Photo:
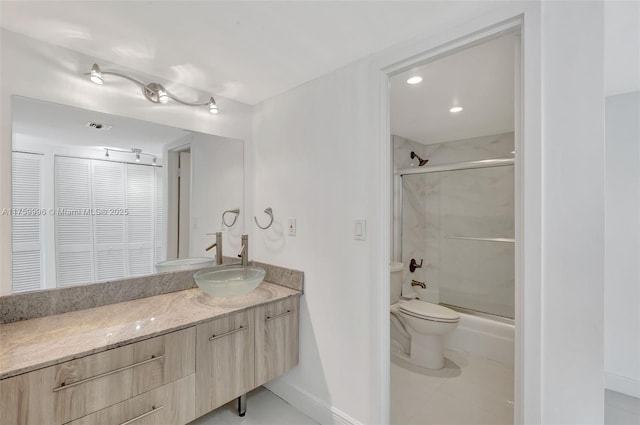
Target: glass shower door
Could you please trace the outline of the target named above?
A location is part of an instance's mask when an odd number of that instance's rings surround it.
[[[426,282],[427,288],[426,294],[421,294],[426,301],[446,304],[509,318],[514,318],[514,262],[514,166],[509,165],[491,168],[469,169],[408,175],[403,176],[402,255],[405,265],[414,257],[418,262],[424,260],[423,267],[412,273],[405,269],[405,291],[411,291],[410,282],[414,280]]]

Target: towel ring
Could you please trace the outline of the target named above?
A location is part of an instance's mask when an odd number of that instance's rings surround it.
[[[228,210],[224,211],[222,215],[222,220],[223,224],[227,227],[232,227],[236,222],[240,213],[240,208],[235,208],[237,209]],[[234,214],[233,220],[231,224],[228,224],[225,219],[225,215],[229,213]]]
[[[268,224],[265,226],[264,227],[259,224],[257,219],[254,215],[254,220],[256,224],[259,228],[265,230],[272,226],[274,220],[272,208],[270,206],[263,211],[270,216],[270,220]]]

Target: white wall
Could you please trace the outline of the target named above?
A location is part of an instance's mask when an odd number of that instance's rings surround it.
[[[525,255],[517,272],[524,283],[519,296],[521,325],[517,352],[522,355],[523,392],[517,391],[518,402],[526,401],[522,418],[528,423],[603,423],[603,402],[603,165],[603,15],[601,3],[559,2],[517,4],[498,3],[498,8],[477,13],[472,20],[462,12],[441,21],[450,28],[431,28],[434,36],[414,41],[311,82],[257,106],[254,122],[254,203],[256,208],[271,205],[279,222],[277,228],[254,236],[256,259],[303,269],[306,279],[301,318],[301,365],[271,387],[311,412],[311,402],[329,405],[341,412],[364,423],[382,423],[385,412],[370,405],[381,399],[375,385],[385,382],[384,353],[377,353],[387,328],[376,320],[384,315],[382,297],[388,295],[389,197],[388,179],[389,135],[380,133],[386,119],[380,102],[377,70],[391,64],[524,12],[524,144],[517,147],[522,156],[518,177],[526,189],[518,203],[524,214],[524,226],[516,232]],[[368,241],[353,241],[353,219],[368,218]],[[298,219],[298,237],[292,238],[280,234],[289,215]],[[362,391],[372,385],[376,394]]]
[[[606,98],[606,193],[605,216],[605,357],[606,387],[613,390],[640,398],[640,91]]]
[[[244,232],[243,219],[247,214],[243,204],[245,183],[243,177],[243,148],[242,141],[196,133],[190,143],[191,159],[191,174],[190,237],[190,255],[195,257],[214,256],[215,248],[206,253],[205,249],[215,241],[215,236],[209,234],[217,232],[223,232],[223,255],[231,257],[236,255],[241,247],[241,236]],[[222,224],[223,211],[240,207],[240,215],[233,227],[227,227]],[[233,221],[233,214],[228,214],[226,219],[229,224]]]
[[[604,395],[603,387],[604,341],[603,329],[604,261],[604,7],[600,2],[542,2],[542,11],[543,215],[542,362],[543,366],[542,397],[543,412],[542,423],[560,423],[603,424]]]
[[[279,383],[309,394],[326,408],[331,406],[363,422],[369,422],[370,378],[369,294],[377,288],[370,278],[370,245],[376,241],[372,219],[376,212],[369,195],[376,171],[375,161],[371,160],[369,140],[363,137],[363,130],[370,126],[369,116],[362,103],[368,98],[368,80],[359,78],[367,71],[362,64],[337,71],[257,106],[254,121],[254,203],[256,214],[269,205],[273,208],[275,220],[273,227],[266,231],[254,230],[253,235],[254,258],[260,261],[299,269],[305,272],[305,294],[301,303],[300,365]],[[355,218],[368,219],[368,241],[355,241],[353,235]],[[286,236],[287,217],[297,218],[297,237]],[[291,400],[290,388],[271,387]],[[334,423],[320,408],[320,419],[325,423]]]
[[[190,108],[175,103],[159,106],[145,100],[137,87],[126,83],[97,86],[80,74],[89,70],[93,62],[104,63],[98,59],[91,58],[73,51],[31,39],[2,29],[0,36],[1,59],[0,78],[0,170],[0,207],[9,207],[11,197],[10,161],[11,155],[11,95],[18,95],[112,114],[125,116],[200,132],[245,140],[245,153],[250,147],[250,124],[251,108],[247,105],[222,98],[216,100],[222,113],[213,117],[206,109]],[[10,216],[0,216],[0,293],[7,293],[10,289],[11,257]]]

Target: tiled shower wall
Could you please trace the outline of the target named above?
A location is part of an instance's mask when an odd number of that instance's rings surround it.
[[[450,236],[486,238],[514,238],[514,182],[513,165],[492,168],[450,171],[406,176],[402,178],[402,217],[396,213],[395,220],[401,227],[401,257],[404,264],[403,277],[403,294],[409,296],[416,294],[410,284],[413,279],[427,284],[427,290],[417,294],[422,299],[436,303],[440,302],[507,317],[514,316],[514,243],[449,239]],[[409,155],[412,150],[430,162],[426,166],[485,159],[513,157],[514,133],[496,135],[428,145],[394,136],[394,165],[396,169],[418,166],[416,160],[411,160]],[[410,274],[409,263],[412,258],[423,262],[423,267]]]

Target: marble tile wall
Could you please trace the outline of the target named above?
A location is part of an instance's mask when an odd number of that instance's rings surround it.
[[[13,322],[63,313],[159,295],[189,289],[196,287],[192,277],[196,270],[157,274],[141,277],[84,285],[17,294],[0,297],[0,324]],[[304,277],[304,272],[263,263],[253,262],[250,263],[264,268],[266,272],[265,280],[283,286],[300,291],[303,291]],[[236,258],[224,257],[224,264],[229,264],[237,262]]]
[[[514,306],[514,244],[506,242],[489,242],[451,239],[446,236],[514,238],[514,183],[513,166],[492,168],[411,175],[402,178],[402,215],[401,219],[403,275],[403,292],[410,297],[416,293],[410,284],[411,279],[427,283],[427,291],[418,295],[430,302],[441,302],[513,318]],[[483,159],[513,157],[513,133],[496,135],[430,145],[424,145],[394,136],[394,166],[406,169],[409,165],[408,152],[414,150],[430,160],[427,166]],[[422,268],[410,274],[408,265],[411,258],[424,262]]]

